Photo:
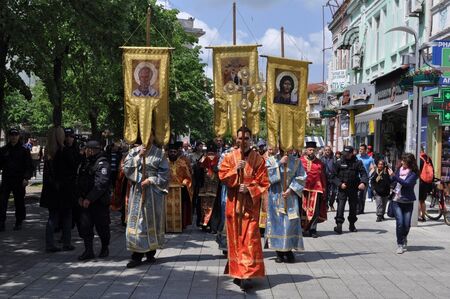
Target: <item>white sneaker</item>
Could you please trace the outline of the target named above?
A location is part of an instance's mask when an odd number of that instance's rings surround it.
[[[407,250],[407,245],[405,244],[401,247],[403,248],[403,252],[406,252]]]
[[[403,254],[404,250],[402,245],[399,245],[396,251],[397,254]]]

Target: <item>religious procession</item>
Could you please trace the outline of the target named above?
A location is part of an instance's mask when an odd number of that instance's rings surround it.
[[[388,74],[366,80],[361,61],[341,78],[337,78],[337,63],[344,64],[344,55],[362,56],[366,38],[358,26],[342,20],[349,14],[366,13],[385,3],[374,29],[387,19],[386,9],[413,10],[411,1],[297,1],[293,6],[322,16],[321,66],[317,68],[316,54],[303,55],[316,36],[299,47],[292,32],[272,30],[273,42],[263,38],[248,42],[236,25],[238,17],[253,36],[247,22],[257,27],[253,17],[279,5],[239,2],[252,21],[242,15],[237,2],[215,1],[218,6],[230,8],[232,41],[210,36],[207,44],[201,38],[210,31],[220,34],[184,11],[195,8],[199,14],[211,12],[204,1],[148,1],[93,4],[72,3],[68,5],[77,17],[63,16],[73,28],[63,34],[45,27],[58,20],[46,20],[42,27],[54,57],[44,63],[35,50],[20,46],[21,32],[11,33],[20,13],[44,19],[44,6],[57,12],[61,1],[21,4],[9,0],[5,7],[5,66],[1,74],[0,108],[3,145],[0,149],[1,188],[0,239],[4,252],[0,257],[0,297],[73,298],[304,298],[447,298],[449,270],[435,271],[450,260],[450,243],[446,237],[450,228],[450,193],[445,174],[445,125],[427,134],[427,121],[445,124],[445,88],[436,86],[441,97],[424,110],[425,96],[432,96],[431,85],[411,88],[409,101],[397,101],[409,92],[401,88],[397,94],[395,78]],[[391,76],[393,102],[379,107],[374,101],[383,76]],[[450,5],[447,1],[412,1],[421,7],[417,19]],[[409,26],[384,29],[417,34]],[[102,35],[112,40],[103,44],[91,40]],[[326,56],[326,42],[332,43],[333,56]],[[97,26],[85,37],[88,22]],[[124,6],[133,11],[133,18],[121,11]],[[396,70],[416,67],[402,62]],[[436,141],[443,156],[437,159]],[[390,114],[400,114],[406,109],[406,119]],[[438,65],[420,61],[440,71]],[[321,83],[312,83],[321,72]],[[428,59],[422,44],[422,60]],[[331,19],[325,26],[326,9]],[[115,24],[120,29],[102,30]],[[35,83],[22,87],[25,79]],[[418,44],[407,46],[419,51]],[[326,62],[330,68],[325,79]]]

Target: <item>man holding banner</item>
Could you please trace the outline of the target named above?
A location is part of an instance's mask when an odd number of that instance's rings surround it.
[[[280,158],[278,155],[269,156],[266,161],[266,165],[268,169],[270,184],[268,199],[268,213],[266,229],[266,236],[267,244],[270,249],[276,250],[277,257],[274,261],[278,263],[286,262],[291,263],[295,262],[295,257],[292,250],[304,250],[298,196],[302,197],[302,192],[306,178],[306,174],[301,162],[292,152]]]
[[[167,188],[169,180],[169,167],[167,159],[165,158],[163,150],[150,143],[147,147],[141,146],[131,149],[124,161],[124,174],[131,183],[128,208],[128,217],[126,231],[126,245],[128,250],[132,252],[131,260],[127,265],[128,268],[133,268],[142,264],[142,259],[145,253],[148,262],[153,262],[157,249],[162,247],[164,243],[164,206],[165,202],[164,198],[167,193]],[[145,172],[143,176],[142,172],[143,167],[145,167]]]
[[[168,96],[168,77],[171,48],[133,47],[123,47],[124,101],[124,112],[125,116],[124,129],[124,136],[128,144],[142,143],[143,144],[130,150],[124,161],[123,172],[131,184],[129,195],[126,235],[126,248],[133,253],[130,261],[127,265],[128,269],[141,265],[145,254],[148,262],[153,262],[157,249],[163,247],[165,223],[164,219],[165,201],[169,179],[169,167],[167,159],[161,147],[169,142],[170,132]]]

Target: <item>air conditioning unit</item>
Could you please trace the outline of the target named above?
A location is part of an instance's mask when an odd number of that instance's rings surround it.
[[[422,3],[423,5],[423,0],[407,0],[408,2],[409,13],[408,15],[412,17],[416,17],[423,12]]]

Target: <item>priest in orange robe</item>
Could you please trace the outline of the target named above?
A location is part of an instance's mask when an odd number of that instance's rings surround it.
[[[182,219],[182,225],[183,229],[192,223],[192,213],[191,200],[193,191],[192,188],[192,176],[191,169],[189,164],[185,158],[180,156],[179,146],[180,148],[183,144],[178,142],[177,143],[169,145],[169,152],[168,154],[170,170],[170,176],[169,189],[171,185],[178,186],[182,185],[181,193]]]
[[[314,238],[318,238],[317,229],[317,224],[326,220],[327,218],[327,205],[324,196],[326,188],[326,178],[325,167],[321,160],[317,158],[315,154],[316,146],[316,142],[306,142],[306,155],[302,156],[300,159],[307,174],[307,177],[303,191],[302,210],[303,208],[303,222],[302,226],[307,235]]]
[[[241,289],[245,291],[251,287],[250,278],[264,277],[265,271],[259,226],[259,222],[261,199],[261,195],[268,189],[270,185],[264,159],[258,153],[250,148],[251,132],[247,127],[241,127],[237,133],[237,145],[241,148],[231,152],[225,156],[219,171],[219,178],[228,188],[227,200],[225,213],[228,243],[228,262],[224,273],[234,278],[233,283],[240,285]]]

